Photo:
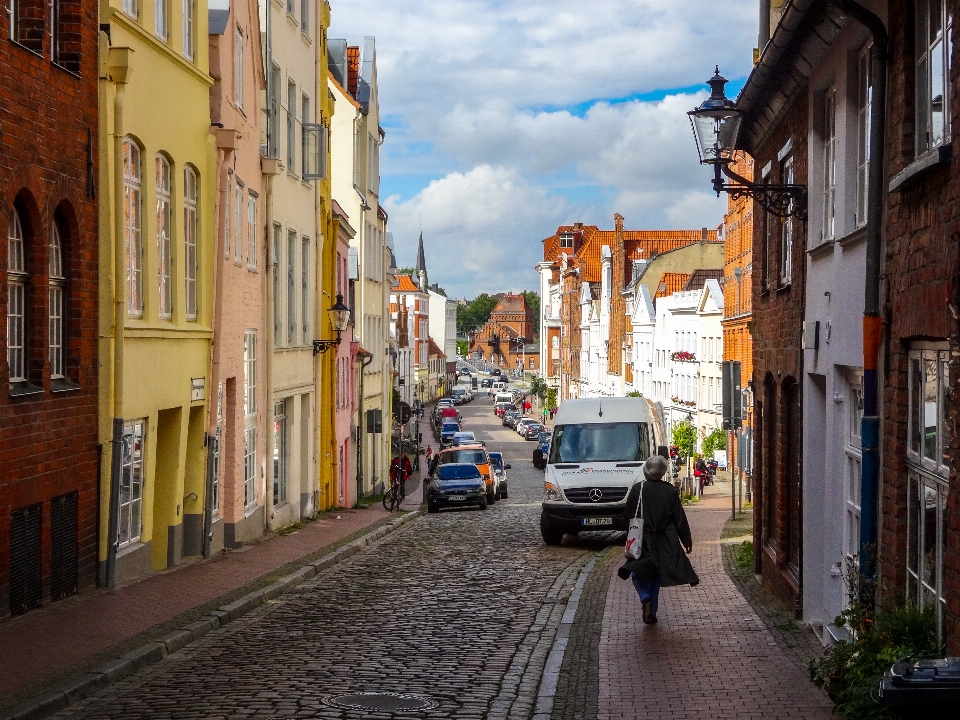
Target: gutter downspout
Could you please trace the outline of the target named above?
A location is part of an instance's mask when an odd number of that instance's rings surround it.
[[[365,352],[358,353],[358,357],[365,357],[360,366],[359,379],[359,422],[357,436],[357,474],[356,478],[357,486],[357,490],[356,507],[358,507],[363,494],[363,482],[364,478],[363,469],[363,434],[365,430],[364,407],[364,370],[373,361],[373,355]]]
[[[125,47],[111,47],[108,51],[108,77],[116,86],[114,101],[114,156],[113,160],[114,184],[113,190],[114,212],[114,230],[113,235],[114,253],[113,322],[114,328],[112,390],[113,407],[111,463],[107,551],[105,574],[105,587],[113,589],[116,583],[116,561],[119,531],[119,501],[122,467],[123,417],[123,367],[124,333],[126,314],[126,247],[124,242],[125,232],[125,206],[121,199],[124,183],[123,167],[124,163],[124,113],[125,91],[131,70],[129,65],[132,49]]]
[[[758,52],[762,55],[765,48],[770,39],[770,0],[760,0],[759,5],[759,24],[758,47]]]
[[[881,214],[883,209],[884,143],[886,116],[887,55],[888,35],[881,18],[851,0],[831,0],[833,5],[869,29],[872,35],[871,70],[873,89],[869,145],[870,155],[867,205],[865,286],[863,328],[863,381],[864,403],[861,429],[862,451],[860,552],[860,571],[870,577],[876,576],[876,551],[878,539],[879,461],[879,398],[878,365],[880,348],[883,340],[883,326],[880,303],[881,248],[882,240]]]

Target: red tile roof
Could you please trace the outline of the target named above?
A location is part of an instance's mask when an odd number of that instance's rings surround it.
[[[420,288],[412,279],[409,275],[402,274],[397,276],[397,284],[391,288],[391,292],[396,293],[407,293],[420,292]]]
[[[445,357],[445,353],[435,342],[431,337],[429,340],[429,357],[441,356]]]
[[[661,277],[655,298],[665,297],[677,292],[681,291],[691,276],[685,273],[679,273],[665,272]]]
[[[360,52],[359,46],[347,47],[347,91],[356,99],[357,93],[359,72]]]

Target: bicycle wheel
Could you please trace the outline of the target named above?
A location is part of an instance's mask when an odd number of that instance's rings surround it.
[[[382,502],[384,509],[393,512],[396,495],[396,488],[391,485],[384,493]]]

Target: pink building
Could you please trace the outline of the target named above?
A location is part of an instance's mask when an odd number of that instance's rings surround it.
[[[351,308],[351,320],[337,349],[336,365],[335,429],[337,448],[337,507],[353,507],[358,500],[356,477],[355,444],[352,440],[351,429],[353,425],[357,399],[356,384],[357,356],[360,346],[354,335],[354,324],[352,313],[354,306],[353,282],[356,278],[356,268],[351,268],[350,243],[356,232],[349,223],[349,218],[334,199],[333,204],[333,217],[337,232],[336,292],[342,296],[343,302]]]
[[[264,327],[264,258],[262,171],[260,162],[259,99],[265,84],[262,69],[258,7],[255,0],[238,0],[225,9],[209,9],[210,72],[215,81],[210,91],[211,121],[217,145],[216,259],[214,277],[214,329],[211,376],[212,399],[207,432],[219,438],[212,451],[213,497],[213,548],[234,547],[263,534],[266,521],[267,493],[276,492],[270,481],[283,450],[273,447],[274,408],[265,407],[267,340]]]

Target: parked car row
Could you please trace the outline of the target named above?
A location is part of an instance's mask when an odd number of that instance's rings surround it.
[[[478,440],[473,432],[460,430],[460,422],[449,421],[449,433],[443,432],[441,438],[441,448],[437,456],[434,471],[426,481],[425,498],[429,513],[437,513],[442,507],[479,506],[483,511],[499,499],[508,497],[508,483],[506,471],[511,466],[504,463],[502,454],[498,452],[488,452],[483,442]]]

